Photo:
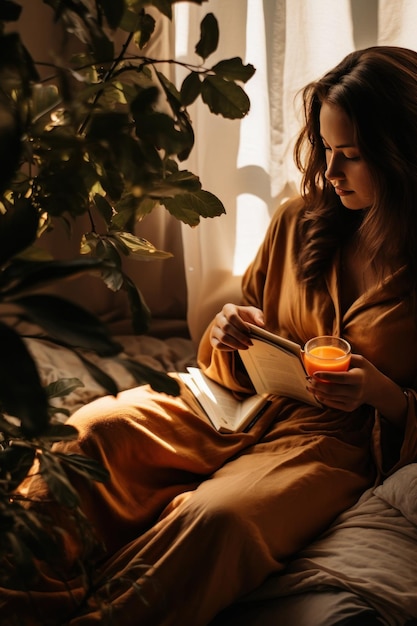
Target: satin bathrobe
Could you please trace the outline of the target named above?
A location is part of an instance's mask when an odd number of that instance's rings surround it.
[[[181,398],[156,393],[146,385],[95,401],[76,412],[68,421],[79,429],[79,441],[59,444],[59,449],[88,455],[100,461],[111,472],[108,483],[84,483],[74,475],[86,514],[105,548],[98,557],[94,575],[97,593],[84,600],[82,611],[78,607],[84,596],[84,580],[73,568],[81,549],[80,540],[68,520],[51,510],[68,533],[63,539],[59,571],[39,563],[40,578],[30,593],[0,589],[1,614],[18,615],[26,626],[51,623],[87,626],[106,623],[101,611],[122,626],[205,626],[224,608],[260,585],[268,576],[283,569],[287,560],[328,526],[338,514],[355,503],[361,493],[387,473],[416,460],[417,442],[416,413],[417,325],[410,308],[410,288],[402,268],[380,285],[361,296],[343,315],[340,300],[341,263],[336,257],[326,279],[326,289],[315,294],[298,284],[293,259],[296,220],[304,204],[298,197],[277,209],[258,254],[242,279],[242,302],[263,309],[266,327],[303,345],[310,337],[326,334],[342,336],[351,343],[353,352],[362,355],[409,392],[408,416],[402,443],[394,450],[384,441],[385,421],[368,405],[350,413],[313,407],[279,396],[248,433],[220,434]],[[240,394],[253,391],[236,353],[215,351],[209,344],[209,328],[199,344],[198,362],[209,376]],[[32,481],[31,495],[41,500],[47,497],[45,486],[38,477]]]

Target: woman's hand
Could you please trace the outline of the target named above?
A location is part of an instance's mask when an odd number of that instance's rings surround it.
[[[397,384],[382,373],[377,368],[361,355],[352,354],[350,369],[345,372],[317,372],[309,379],[308,388],[321,403],[328,407],[350,412],[365,404],[372,406],[380,412],[386,419],[400,426],[405,418],[407,410],[407,399],[402,390]]]
[[[210,333],[210,342],[213,348],[225,351],[243,350],[248,348],[252,344],[246,322],[249,322],[262,327],[264,326],[263,314],[261,310],[252,306],[240,306],[228,303],[224,305],[222,309],[216,316],[212,325]]]

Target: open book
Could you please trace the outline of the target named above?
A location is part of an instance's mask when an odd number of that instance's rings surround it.
[[[254,394],[242,400],[235,397],[230,390],[207,377],[198,367],[188,367],[186,373],[181,373],[180,377],[188,387],[208,418],[219,432],[235,432],[248,430],[263,413],[270,403],[270,397],[266,394]]]
[[[264,412],[269,405],[272,397],[277,395],[290,397],[315,406],[322,406],[306,388],[306,375],[301,356],[301,346],[296,343],[251,324],[248,324],[253,345],[246,350],[238,351],[257,393],[243,400],[239,400],[226,388],[210,379],[198,368],[188,368],[187,374],[181,374],[182,379],[191,391],[216,429],[222,432],[235,432],[247,430]]]
[[[302,349],[299,344],[270,332],[252,324],[248,324],[253,345],[247,350],[238,351],[258,395],[269,394],[290,397],[315,406],[322,406],[306,388],[306,378],[307,374],[302,361]]]

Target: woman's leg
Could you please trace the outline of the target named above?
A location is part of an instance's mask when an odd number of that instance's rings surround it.
[[[75,473],[71,473],[71,480],[81,498],[82,508],[109,552],[112,553],[147,530],[157,519],[165,507],[179,494],[195,489],[198,484],[214,472],[229,458],[256,440],[256,433],[227,436],[221,435],[205,420],[195,415],[181,399],[153,392],[149,387],[144,386],[121,393],[117,398],[107,397],[87,405],[75,413],[68,422],[76,427],[79,433],[77,441],[61,443],[55,447],[60,452],[82,454],[99,461],[110,472],[110,479],[104,483],[89,482]]]
[[[87,516],[107,547],[107,558],[98,576],[101,581],[102,603],[92,596],[86,615],[73,619],[71,626],[102,624],[102,610],[111,609],[115,622],[128,626],[205,626],[219,611],[259,585],[269,574],[280,570],[288,557],[317,534],[342,510],[348,507],[369,483],[369,477],[352,468],[363,467],[367,449],[339,441],[333,429],[329,437],[308,432],[303,414],[296,425],[290,416],[275,424],[262,439],[273,417],[269,415],[246,434],[220,435],[205,421],[197,416],[179,399],[152,392],[146,386],[89,404],[70,419],[80,432],[79,441],[59,445],[61,451],[84,453],[100,461],[110,470],[110,481],[102,485],[74,479]],[[55,592],[52,580],[41,591],[42,602],[48,607]],[[77,581],[71,581],[74,590],[78,591]]]
[[[112,607],[115,617],[126,626],[139,624],[143,626],[206,626],[218,612],[258,586],[270,574],[283,568],[287,559],[326,527],[338,513],[353,503],[368,481],[353,472],[326,465],[320,460],[323,448],[323,440],[317,450],[315,443],[308,445],[304,438],[299,446],[280,446],[278,442],[261,443],[226,464],[192,491],[178,495],[151,529],[120,552],[102,571],[103,576],[119,576],[136,559],[150,566],[145,576],[137,579],[143,598],[131,586],[123,584],[113,588]],[[86,626],[94,623],[99,614],[77,619],[70,626]]]

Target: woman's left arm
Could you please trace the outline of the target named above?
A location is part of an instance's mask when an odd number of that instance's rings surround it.
[[[346,372],[318,372],[310,379],[309,388],[321,403],[329,407],[346,411],[353,411],[363,404],[367,404],[373,407],[388,421],[397,428],[403,428],[406,422],[408,403],[407,395],[402,388],[380,371],[361,355],[352,355],[350,369]]]

